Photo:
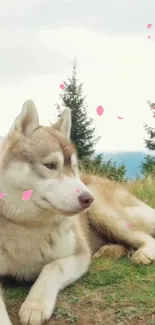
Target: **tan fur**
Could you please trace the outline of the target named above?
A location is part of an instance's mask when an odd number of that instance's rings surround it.
[[[104,257],[119,258],[122,256],[126,255],[127,251],[127,250],[124,246],[120,245],[113,244],[109,245],[104,245],[99,249],[98,250],[93,256],[93,258],[103,257],[104,255]]]
[[[80,277],[88,270],[92,254],[94,257],[105,256],[117,257],[125,255],[127,249],[133,247],[138,250],[133,254],[132,258],[135,263],[149,264],[155,260],[155,211],[151,208],[133,196],[124,188],[117,183],[99,177],[88,175],[79,175],[75,148],[69,139],[71,124],[71,117],[69,109],[64,110],[61,119],[54,125],[47,127],[40,126],[38,114],[33,101],[26,101],[21,113],[16,119],[8,134],[0,145],[0,191],[7,194],[0,202],[0,275],[10,275],[19,279],[36,280],[21,308],[19,315],[22,325],[40,325],[52,316],[57,296],[60,290]],[[1,292],[0,293],[0,325],[11,325],[3,300]],[[94,197],[94,202],[86,210],[80,203],[79,196],[86,194],[88,198]],[[32,189],[33,193],[30,201],[22,202],[22,192],[28,189]],[[57,167],[48,167],[52,165]]]

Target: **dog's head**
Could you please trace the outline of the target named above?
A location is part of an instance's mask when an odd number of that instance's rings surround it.
[[[66,108],[63,112],[57,123],[48,127],[39,125],[39,117],[34,103],[30,99],[24,103],[22,111],[15,121],[6,137],[3,141],[1,146],[0,171],[1,183],[0,191],[7,194],[3,200],[7,200],[8,206],[16,207],[15,215],[20,209],[24,215],[26,211],[31,210],[31,214],[39,209],[41,211],[48,211],[66,216],[70,216],[79,212],[89,207],[93,199],[87,187],[81,181],[79,175],[77,158],[75,146],[70,142],[71,116],[70,109]],[[33,192],[31,199],[27,202],[22,201],[22,192],[31,188]]]

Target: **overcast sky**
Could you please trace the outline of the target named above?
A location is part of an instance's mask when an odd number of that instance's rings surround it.
[[[41,124],[46,124],[53,119],[54,105],[59,99],[59,95],[62,91],[59,85],[71,75],[73,57],[76,56],[78,63],[78,77],[84,84],[83,89],[87,99],[88,113],[93,118],[97,131],[97,135],[101,135],[101,139],[96,149],[103,151],[144,150],[144,139],[145,135],[143,127],[144,122],[155,127],[155,122],[146,101],[155,101],[155,0],[21,0],[0,0],[0,105],[1,109],[0,134],[5,136],[14,119],[21,109],[23,102],[30,98],[34,100],[38,108]],[[104,106],[104,114],[99,117],[95,111],[98,105]],[[152,23],[152,29],[147,29],[147,23]],[[123,116],[122,120],[118,120],[117,116]]]

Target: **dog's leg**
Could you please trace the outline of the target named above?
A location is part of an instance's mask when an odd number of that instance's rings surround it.
[[[155,239],[150,235],[143,232],[133,230],[129,229],[128,232],[125,229],[124,232],[119,231],[119,234],[115,233],[121,241],[122,240],[123,240],[130,246],[137,249],[137,251],[132,255],[131,259],[134,263],[139,264],[143,264],[145,265],[150,264],[155,261]],[[127,249],[124,246],[111,244],[112,245],[106,245],[101,247],[93,256],[94,257],[101,257],[99,256],[108,257],[119,258],[127,253]]]
[[[128,251],[127,248],[126,249],[123,245],[115,244],[107,244],[109,245],[104,245],[100,247],[98,251],[93,255],[93,258],[103,257],[118,258],[122,257],[122,256],[126,255],[127,251]]]
[[[131,260],[137,264],[149,264],[155,261],[155,240],[151,235],[138,231],[132,231],[132,232],[129,239],[129,241],[138,249],[132,256]]]
[[[137,231],[133,229],[124,229],[124,232],[122,227],[119,228],[119,232],[118,234],[116,229],[116,234],[120,240],[122,240],[127,243],[130,247],[137,249],[137,251],[132,255],[131,259],[134,263],[139,264],[143,264],[145,265],[150,264],[155,261],[155,239],[150,235],[146,233],[141,231]]]
[[[32,287],[25,301],[22,305],[19,314],[21,323],[24,325],[40,325],[51,317],[56,302],[56,298],[59,291],[61,289],[80,278],[88,269],[90,261],[90,254],[78,254],[65,258],[57,260],[45,266],[43,269],[34,285]]]
[[[3,297],[1,287],[0,288],[0,325],[12,325],[12,324],[7,313],[6,307],[4,301],[3,302]]]
[[[137,249],[137,250],[132,256],[132,261],[137,264],[145,264],[143,265],[149,264],[155,261],[155,239],[148,233],[144,230],[139,230],[133,229],[136,227],[132,225],[132,222],[130,222],[130,227],[126,227],[124,222],[117,224],[116,220],[114,223],[108,224],[108,233],[114,234],[116,239],[117,237],[119,241],[126,243],[129,247]],[[96,217],[95,222],[94,221],[92,217],[92,223],[96,224],[97,222],[97,227],[102,235],[102,225],[104,225],[104,218],[103,221],[100,215],[99,215],[97,220],[97,214]],[[97,251],[96,253],[96,257],[101,255],[105,256],[105,251],[108,250],[109,252],[109,247],[104,248],[104,246],[99,250],[99,254]],[[136,226],[138,228],[138,222]],[[115,227],[115,222],[116,224],[117,227]],[[104,233],[103,231],[103,235],[104,237]],[[112,239],[112,234],[111,237]]]

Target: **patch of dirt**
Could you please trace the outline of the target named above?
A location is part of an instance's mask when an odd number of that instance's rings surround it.
[[[72,303],[68,301],[68,297],[63,298],[59,298],[57,306],[55,313],[51,318],[46,324],[49,325],[67,325],[71,324],[82,325],[146,325],[155,324],[152,320],[151,316],[145,316],[138,315],[134,313],[134,307],[125,306],[121,306],[121,309],[127,311],[127,315],[122,315],[118,312],[116,304],[107,305],[103,300],[103,295],[99,292],[92,292],[91,295],[81,298],[80,301]],[[19,321],[18,316],[19,310],[23,300],[14,302],[10,300],[7,304],[7,309],[11,318],[13,325],[21,325]]]
[[[91,299],[88,298],[87,301],[83,301],[76,303],[72,304],[67,302],[59,303],[58,306],[60,310],[60,314],[56,316],[54,314],[51,318],[46,324],[49,325],[66,325],[73,324],[73,323],[77,325],[115,325],[115,308],[112,308],[108,310],[103,307],[100,303],[100,298],[97,302],[96,298],[91,295]],[[23,301],[19,301],[17,302],[8,302],[7,305],[7,309],[9,313],[13,325],[21,325],[18,318],[18,315],[20,307]],[[61,311],[65,310],[67,315],[63,315],[63,311],[61,316]]]

